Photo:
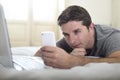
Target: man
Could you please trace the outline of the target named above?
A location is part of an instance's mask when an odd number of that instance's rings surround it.
[[[73,5],[65,9],[58,18],[58,24],[60,27],[64,36],[64,38],[58,41],[57,44],[58,47],[45,46],[40,49],[35,55],[37,56],[41,56],[43,59],[45,64],[56,68],[68,69],[73,67],[76,66],[84,65],[88,63],[95,63],[104,62],[113,63],[120,62],[120,40],[119,35],[120,37],[120,31],[116,29],[107,26],[99,25],[94,25],[88,12],[82,7]],[[90,58],[89,56],[100,57],[98,58]]]

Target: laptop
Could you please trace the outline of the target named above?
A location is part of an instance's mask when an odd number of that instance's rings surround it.
[[[38,57],[22,56],[14,56],[12,53],[10,43],[8,32],[7,27],[7,25],[3,9],[3,8],[0,4],[0,64],[7,68],[14,68],[19,70],[23,70],[38,69],[43,69],[45,66],[43,61],[42,58]]]

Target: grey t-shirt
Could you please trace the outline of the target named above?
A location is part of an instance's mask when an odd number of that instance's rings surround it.
[[[116,50],[120,50],[120,30],[118,30],[109,26],[101,25],[95,25],[95,43],[93,49],[89,50],[89,53],[86,54],[86,56],[91,56],[102,57],[106,57],[113,52],[118,51]],[[73,50],[66,42],[64,38],[63,38],[56,43],[58,47],[62,48],[63,49],[69,53]]]

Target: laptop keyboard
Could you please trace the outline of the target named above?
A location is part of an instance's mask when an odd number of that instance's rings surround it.
[[[14,54],[13,58],[13,62],[21,67],[26,70],[37,69],[43,69],[45,66],[43,61],[42,58],[38,57],[24,56],[15,56]]]

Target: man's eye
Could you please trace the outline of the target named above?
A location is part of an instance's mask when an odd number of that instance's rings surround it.
[[[77,34],[81,33],[81,30],[78,30],[73,33]]]
[[[63,34],[66,38],[68,35],[69,34],[63,33]]]
[[[68,35],[66,34],[63,35],[66,37],[68,37]]]

